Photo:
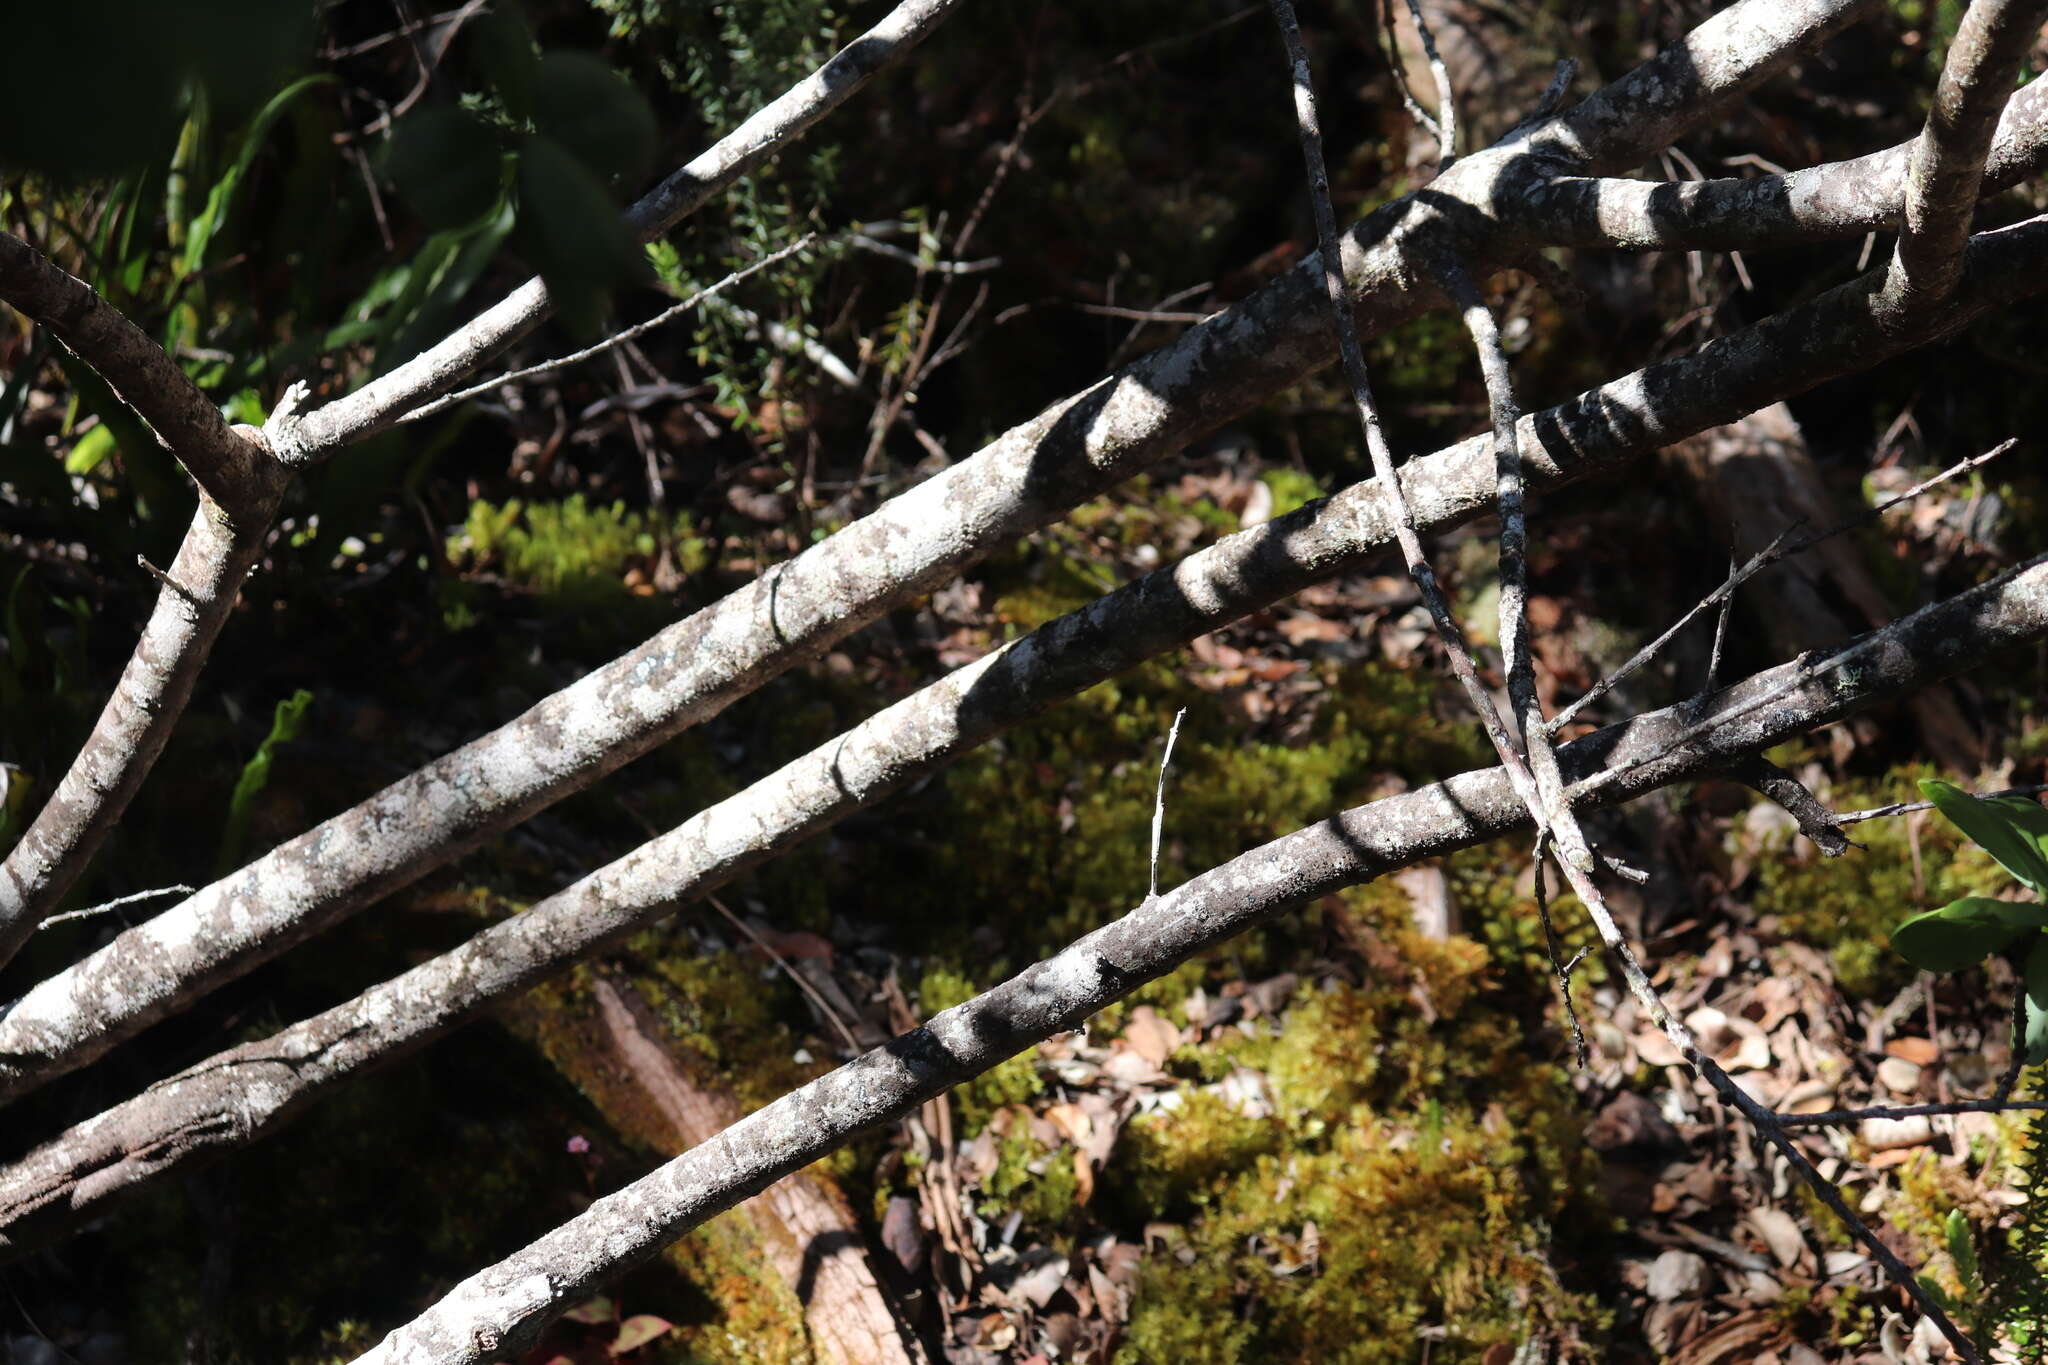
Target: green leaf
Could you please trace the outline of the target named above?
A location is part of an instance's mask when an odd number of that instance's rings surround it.
[[[2048,810],[2031,797],[2008,796],[1989,799],[1986,803],[2008,819],[2015,834],[2032,847],[2044,866],[2048,866]]]
[[[640,256],[608,194],[597,178],[561,145],[544,135],[527,139],[520,156],[517,241],[544,278],[565,324],[574,332],[586,336],[597,330],[612,288],[629,278]]]
[[[1921,1275],[1916,1277],[1920,1286],[1942,1311],[1952,1316],[1961,1312],[1961,1306],[1937,1280],[1928,1275]]]
[[[1962,970],[2006,948],[2029,930],[2048,927],[2048,907],[2033,902],[2010,902],[1981,897],[1965,897],[1933,910],[1913,916],[1893,930],[1890,941],[1894,950],[1920,969],[1940,973]]]
[[[445,231],[470,223],[490,212],[497,203],[503,184],[503,153],[497,136],[482,120],[460,108],[440,106],[406,118],[395,132],[385,168],[400,194],[430,228]]]
[[[500,101],[515,121],[524,122],[530,117],[533,89],[538,78],[539,54],[522,10],[515,0],[497,0],[484,9],[469,26],[469,57],[485,72]]]
[[[618,1356],[636,1350],[673,1330],[673,1323],[652,1314],[640,1314],[627,1318],[621,1323],[618,1334],[609,1347],[611,1355]]]
[[[645,171],[656,146],[656,121],[645,99],[617,72],[593,55],[572,51],[556,51],[541,58],[534,95],[533,118],[537,130],[557,140],[602,181],[636,176]]]
[[[2037,939],[2028,957],[2025,973],[2026,1007],[2026,1060],[2029,1065],[2037,1065],[2048,1059],[2048,934]]]
[[[64,461],[63,468],[68,474],[81,475],[92,473],[118,446],[111,428],[103,422],[86,433],[76,441]]]
[[[187,227],[186,248],[180,272],[188,276],[198,271],[203,264],[208,246],[223,224],[235,193],[246,176],[271,128],[299,94],[318,86],[335,83],[336,77],[322,74],[303,77],[291,83],[271,98],[254,117],[243,136],[235,162],[214,186],[204,209]]]
[[[291,697],[277,704],[269,733],[243,768],[233,793],[219,863],[219,874],[224,875],[239,863],[246,839],[248,824],[256,801],[268,783],[276,749],[296,738],[304,724],[306,713],[313,699],[311,692],[299,688]]]
[[[2020,803],[1987,801],[1943,781],[1926,780],[1919,784],[1923,792],[1950,822],[1994,857],[2007,871],[2038,893],[2048,890],[2048,856],[2038,844],[2039,834],[2029,832],[2021,825],[2022,815],[2012,807]]]
[[[1972,1290],[1980,1284],[1980,1270],[1971,1227],[1968,1219],[1960,1209],[1950,1211],[1944,1225],[1944,1237],[1951,1260],[1966,1291]]]

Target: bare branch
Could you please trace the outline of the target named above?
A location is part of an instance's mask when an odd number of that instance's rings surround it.
[[[0,966],[9,961],[76,882],[143,782],[179,720],[210,649],[260,551],[287,479],[262,436],[252,428],[232,426],[159,345],[84,283],[63,271],[17,238],[0,230],[0,297],[46,328],[104,378],[124,404],[163,441],[201,487],[200,504],[169,574],[147,567],[162,583],[154,610],[92,733],[28,830],[0,865]]]
[[[1502,771],[1496,768],[1358,808],[1254,850],[1167,893],[1010,980],[767,1106],[456,1287],[444,1299],[360,1359],[368,1365],[474,1365],[521,1349],[545,1322],[686,1231],[865,1130],[903,1116],[923,1102],[1040,1040],[1073,1028],[1100,1009],[1215,943],[1331,890],[1522,827],[1526,815]],[[2048,571],[1987,593],[1982,589],[1913,617],[1922,628],[1949,611],[2025,626],[2005,644],[2048,630]],[[1769,745],[1839,715],[1860,686],[1828,695],[1806,695],[1749,732],[1749,739]],[[1574,772],[1594,754],[1627,754],[1673,713],[1663,712],[1566,747]],[[1897,638],[1877,667],[1894,685],[1927,681],[1932,656]],[[1666,781],[1706,769],[1701,757],[1689,754],[1663,775]],[[1731,697],[1769,679],[1768,673],[1729,689]],[[1978,629],[1949,618],[1975,644]]]
[[[280,489],[248,504],[231,526],[224,508],[203,496],[136,646],[88,739],[29,827],[0,866],[0,964],[12,958],[76,883],[147,777],[182,714],[213,643],[234,606],[240,586],[260,558]]]
[[[655,239],[811,128],[885,68],[904,57],[954,11],[963,0],[903,0],[888,15],[819,68],[641,198],[625,214],[639,241]],[[542,323],[554,310],[545,284],[536,277],[443,341],[358,390],[317,410],[302,425],[309,458],[326,458],[346,444],[388,427],[407,411],[453,387]]]
[[[1829,858],[1842,856],[1852,844],[1839,830],[1839,820],[1797,778],[1778,765],[1758,757],[1730,769],[1729,776],[1755,790],[1791,815],[1802,833]]]
[[[1912,140],[1859,157],[1780,174],[1687,181],[1664,181],[1560,176],[1492,206],[1511,231],[1528,233],[1549,245],[1630,249],[1755,250],[1850,238],[1896,228],[1902,220],[1908,169],[1919,142]],[[2002,113],[1978,189],[1985,194],[2007,189],[2048,169],[2048,79],[2036,79],[2014,94]]]
[[[1457,128],[1455,98],[1446,67],[1437,50],[1434,37],[1419,0],[1407,0],[1407,8],[1416,28],[1438,96],[1438,113],[1428,127],[1438,143],[1438,171],[1447,170],[1457,156]]]
[[[1244,301],[1005,435],[987,448],[529,710],[117,939],[80,964],[34,987],[0,1019],[0,1098],[88,1062],[167,1014],[629,761],[1000,546],[1113,485],[1297,380],[1330,353],[1313,259]],[[1853,284],[1701,351],[1594,390],[1524,426],[1524,459],[1547,477],[1575,477],[1607,458],[1626,458],[1904,348],[1908,341],[1869,326],[1868,289]],[[1348,285],[1362,327],[1381,330],[1415,315],[1431,302],[1404,260],[1413,220],[1434,222],[1411,198],[1382,208],[1353,229]],[[1786,26],[1759,52],[1694,73],[1704,99],[1740,90],[1817,39],[1851,7],[1745,0],[1708,20],[1702,31],[1755,33],[1775,17]],[[2009,229],[1972,248],[1972,280],[1940,317],[1953,326],[2030,288],[2048,287],[2026,264],[2048,247],[2047,227]],[[1525,154],[1526,139],[1464,158],[1424,193],[1482,195]],[[1487,502],[1485,480],[1450,503],[1444,515],[1464,515]],[[1607,153],[1628,154],[1625,127],[1602,134]]]
[[[162,348],[84,282],[68,274],[17,237],[0,230],[0,298],[48,330],[98,373],[183,465],[212,500],[235,517],[244,517],[271,492],[276,477],[264,448],[235,430]]]
[[[762,620],[776,589],[771,582],[698,614],[506,725],[291,842],[33,989],[0,1018],[0,1096],[15,1095],[85,1063],[180,1006],[599,776],[722,705],[793,652],[847,624],[829,600],[815,612],[799,607],[814,594],[794,593],[780,609],[781,638]],[[1133,584],[937,685],[970,684],[988,668],[972,720],[944,710],[920,718],[929,736],[914,759],[885,747],[873,751],[881,771],[918,771],[1057,699],[1372,555],[1394,538],[1381,486],[1371,482],[1254,529]],[[1873,326],[1870,313],[1882,270],[1708,346],[1616,380],[1518,424],[1522,462],[1546,487],[1571,482],[1908,348],[1910,339]],[[1052,481],[1083,480],[1058,423],[1043,417],[783,567],[783,587],[839,580],[873,591],[876,545],[914,546],[937,525],[956,535],[978,462],[997,461],[1012,473],[988,474],[990,492],[1021,480],[1038,459]],[[1947,306],[1954,325],[2048,285],[2048,220],[1979,236],[1963,283]],[[1490,507],[1496,479],[1487,438],[1474,438],[1402,469],[1402,488],[1421,525],[1447,526]],[[1167,347],[1130,368],[1141,393],[1178,393],[1161,375],[1203,376],[1186,354],[1235,363],[1238,344],[1268,360],[1267,332],[1233,310]],[[771,847],[808,827],[808,812],[793,823],[758,826]],[[1304,325],[1290,289],[1260,295],[1291,300],[1274,324]],[[849,796],[827,758],[831,801]],[[702,640],[717,640],[722,657],[706,660]],[[1112,446],[1095,459],[1147,452]],[[1174,426],[1151,440],[1172,444]],[[1228,348],[1209,329],[1228,328]]]
[[[1906,173],[1903,222],[1886,291],[1909,314],[1945,297],[1957,281],[1988,151],[2016,78],[2048,14],[2048,0],[1972,0],[1948,49],[1927,120]]]
[[[1066,696],[1337,572],[1363,567],[1394,538],[1389,500],[1373,481],[1244,532],[1125,587],[926,688],[629,856],[452,952],[329,1012],[210,1062],[140,1098],[122,1122],[95,1128],[97,1145],[63,1174],[8,1185],[10,1207],[87,1209],[133,1182],[178,1169],[186,1159],[260,1136],[313,1101],[323,1087],[437,1037],[468,1014],[588,955],[852,812],[932,773],[952,757]],[[1851,285],[1700,352],[1621,379],[1518,424],[1522,461],[1541,486],[1557,486],[1731,418],[1727,402],[1767,405],[1836,370],[1825,348],[1858,343],[1872,331],[1862,317],[1871,290]],[[16,1092],[98,1054],[98,1028],[134,1028],[93,1013],[119,1001],[107,986],[87,1007],[46,985],[0,1021],[0,1055],[15,1054],[0,1081]],[[1420,524],[1447,528],[1490,507],[1499,455],[1480,436],[1402,469],[1405,499]],[[1993,234],[1973,247],[1972,279],[1951,306],[2010,300],[2013,280],[2048,279],[2048,228],[2037,234]],[[54,1191],[79,1171],[92,1173],[89,1193]],[[332,836],[311,846],[339,859],[352,844]],[[249,1074],[266,1078],[255,1101],[238,1081]],[[21,1017],[41,1017],[43,1032],[10,1031]]]
[[[395,419],[402,424],[431,416],[496,388],[567,368],[607,352],[662,327],[749,276],[789,258],[813,244],[818,235],[809,232],[802,237],[734,271],[714,283],[696,291],[660,313],[573,353],[528,366],[440,397]]]
[[[1766,5],[1745,2],[1719,11],[1648,62],[1544,126],[1541,135],[1563,159],[1613,171],[1632,167],[1676,140],[1707,115],[1835,33],[1878,9],[1880,0],[1776,0]]]

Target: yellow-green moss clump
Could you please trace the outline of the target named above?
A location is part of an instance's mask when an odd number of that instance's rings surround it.
[[[624,572],[634,562],[651,560],[660,548],[659,530],[649,513],[628,509],[624,502],[591,506],[578,493],[559,503],[528,503],[516,498],[497,506],[484,499],[473,503],[462,531],[450,538],[446,550],[451,563],[495,571],[507,579],[545,596],[586,600],[624,593]],[[687,513],[677,513],[670,529],[672,549],[684,573],[696,572],[709,562],[711,548],[697,535]]]
[[[1324,990],[1303,986],[1279,1036],[1238,1044],[1232,1054],[1267,1079],[1273,1112],[1259,1117],[1242,1112],[1215,1090],[1192,1090],[1178,1109],[1137,1121],[1127,1130],[1105,1184],[1150,1218],[1190,1218],[1183,1242],[1156,1247],[1145,1263],[1122,1360],[1227,1364],[1278,1359],[1405,1363],[1418,1357],[1421,1331],[1437,1332],[1433,1360],[1477,1361],[1489,1345],[1520,1340],[1534,1322],[1578,1333],[1600,1325],[1591,1299],[1562,1288],[1548,1258],[1551,1226],[1599,1221],[1578,1191],[1590,1186],[1568,1083],[1558,1068],[1530,1060],[1518,1027],[1442,974],[1430,987],[1452,1011],[1428,1024],[1402,982]],[[1465,980],[1476,986],[1485,954],[1465,942]]]

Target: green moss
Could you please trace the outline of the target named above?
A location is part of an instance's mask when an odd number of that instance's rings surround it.
[[[1991,895],[2010,881],[1990,857],[1938,817],[1903,817],[1864,822],[1853,835],[1862,846],[1836,859],[1784,856],[1780,847],[1791,835],[1781,834],[1758,857],[1754,905],[1760,914],[1775,916],[1779,933],[1828,951],[1841,990],[1854,1000],[1897,991],[1913,974],[1913,968],[1889,949],[1890,929],[1909,916],[1965,895]],[[1831,805],[1849,810],[1917,797],[1916,779],[1936,775],[1930,767],[1897,768],[1875,783],[1845,785],[1829,795]]]
[[[647,513],[628,509],[623,502],[590,507],[579,493],[559,503],[528,503],[516,498],[498,506],[481,499],[473,503],[462,531],[448,540],[449,561],[475,569],[489,569],[546,597],[588,603],[625,595],[624,574],[629,564],[651,560],[659,550],[658,529]],[[684,573],[698,572],[710,561],[710,546],[695,534],[688,513],[677,513],[671,529],[673,550]]]
[[[1314,475],[1291,468],[1281,467],[1265,471],[1259,478],[1273,494],[1272,518],[1281,517],[1322,496],[1323,490]]]
[[[1037,1071],[1035,1050],[1026,1049],[952,1091],[952,1102],[957,1106],[961,1132],[971,1134],[979,1131],[998,1108],[1027,1102],[1041,1092],[1043,1085]],[[979,985],[963,971],[941,961],[928,965],[918,987],[917,1002],[925,1018],[966,1001],[996,983],[993,978]]]
[[[1228,1044],[1230,1055],[1266,1077],[1274,1112],[1260,1118],[1239,1111],[1216,1090],[1185,1087],[1179,1107],[1135,1121],[1126,1131],[1106,1181],[1145,1219],[1193,1217],[1184,1246],[1160,1248],[1147,1258],[1123,1360],[1219,1362],[1319,1358],[1364,1362],[1413,1360],[1420,1327],[1450,1327],[1433,1358],[1475,1361],[1489,1345],[1520,1339],[1531,1317],[1592,1327],[1599,1317],[1589,1298],[1562,1290],[1549,1266],[1546,1228],[1567,1221],[1598,1227],[1598,1211],[1583,1202],[1587,1160],[1568,1083],[1559,1068],[1530,1061],[1518,1024],[1483,1003],[1489,956],[1475,942],[1454,939],[1418,969],[1439,1013],[1431,1024],[1415,1006],[1409,981],[1299,989],[1279,1033]],[[1361,894],[1345,909],[1403,954],[1419,949],[1402,921]]]
[[[923,922],[940,936],[983,924],[998,927],[1014,962],[1034,959],[1132,908],[1144,895],[1159,749],[1177,708],[1188,707],[1169,787],[1159,883],[1165,886],[1358,801],[1391,771],[1416,782],[1468,768],[1481,759],[1472,728],[1435,715],[1436,684],[1378,664],[1331,671],[1328,695],[1302,740],[1286,744],[1249,740],[1212,695],[1187,685],[1166,663],[1153,663],[1089,690],[1046,721],[1023,727],[962,760],[916,815],[924,861],[914,876],[874,874],[892,893],[891,914],[898,924]],[[1232,948],[1254,970],[1263,944],[1254,938]],[[1014,917],[992,914],[996,907],[1028,907]],[[987,958],[988,953],[946,950],[955,958]]]
[[[1057,1229],[1073,1221],[1079,1206],[1079,1180],[1075,1167],[1075,1150],[1071,1148],[1047,1149],[1030,1135],[1027,1125],[1019,1124],[1003,1137],[998,1148],[998,1166],[980,1185],[986,1197],[981,1206],[981,1215],[994,1221],[1019,1211],[1029,1225],[1038,1230]]]

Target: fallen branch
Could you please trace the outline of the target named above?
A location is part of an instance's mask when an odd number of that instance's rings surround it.
[[[785,1096],[463,1283],[360,1359],[368,1365],[471,1365],[518,1352],[548,1320],[674,1238],[869,1128],[902,1117],[923,1102],[1045,1038],[1073,1029],[1092,1014],[1217,942],[1336,889],[1526,827],[1527,815],[1502,769],[1490,769],[1357,808],[1253,850],[1162,895],[1000,985]],[[1966,641],[1970,656],[2048,633],[2048,570],[2037,568],[1924,610],[1884,630],[1867,673],[1810,684],[1705,752],[1676,753],[1603,790],[1603,805],[1688,777],[1838,718],[1852,706],[1948,671],[1931,646],[1942,637]],[[1559,760],[1576,777],[1586,764],[1656,751],[1685,708],[1672,708],[1563,746]],[[1711,701],[1717,707],[1775,683],[1776,669],[1737,684]]]
[[[0,1098],[83,1064],[166,1015],[662,743],[888,611],[1292,384],[1328,357],[1329,341],[1315,309],[1315,262],[1307,262],[1250,298],[1010,432],[980,452],[536,706],[123,935],[80,964],[34,987],[0,1019]],[[1477,196],[1526,161],[1535,175],[1580,154],[1594,167],[1628,160],[1737,95],[1852,18],[1869,0],[1742,0],[1640,69],[1514,142],[1465,157],[1424,193]],[[1354,228],[1346,285],[1363,328],[1384,331],[1433,304],[1405,259],[1416,226],[1436,230],[1441,213],[1410,198],[1381,208]],[[1798,315],[1841,339],[1839,365],[1806,334],[1773,357],[1768,378],[1744,357],[1723,351],[1703,383],[1711,425],[1741,415],[1746,391],[1781,374],[1826,377],[1865,365],[1895,339],[1841,330],[1834,309]],[[1652,423],[1604,432],[1619,416],[1656,407],[1649,392],[1602,389],[1596,410],[1562,413],[1558,427],[1533,433],[1633,452],[1670,438]],[[312,449],[331,406],[295,422],[294,442]],[[1957,326],[1995,297],[1980,289],[1942,315]],[[1682,90],[1689,105],[1665,107]],[[2006,280],[1995,301],[2014,297]]]

